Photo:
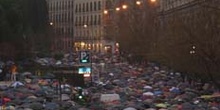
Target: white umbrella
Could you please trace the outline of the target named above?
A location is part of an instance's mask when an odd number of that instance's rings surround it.
[[[122,110],[138,110],[132,107],[129,107]]]
[[[150,86],[144,86],[144,89],[152,89],[152,87]]]
[[[19,81],[16,81],[12,83],[10,87],[15,87],[24,86],[24,84],[23,83]]]
[[[146,92],[142,94],[148,96],[153,96],[155,94],[151,92]]]
[[[37,99],[37,97],[33,95],[26,97],[29,99]]]

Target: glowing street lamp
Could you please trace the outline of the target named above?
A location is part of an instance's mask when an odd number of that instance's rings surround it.
[[[53,22],[50,22],[51,27],[53,24]]]
[[[155,0],[151,0],[152,3],[153,1],[153,3],[157,1]]]
[[[141,1],[136,1],[136,5],[141,5]]]
[[[122,6],[123,9],[127,9],[129,7],[126,5],[122,5]]]
[[[119,11],[120,11],[120,8],[118,7],[114,10]]]
[[[85,25],[82,26],[85,28],[87,28],[89,26],[85,24]]]
[[[108,10],[104,10],[104,14],[108,14]]]

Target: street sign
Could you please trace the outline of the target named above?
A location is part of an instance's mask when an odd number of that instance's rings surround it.
[[[79,53],[79,57],[80,63],[90,63],[90,51],[80,51]]]

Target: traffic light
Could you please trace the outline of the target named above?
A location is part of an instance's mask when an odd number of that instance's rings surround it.
[[[80,63],[90,63],[90,52],[88,51],[80,51],[79,56]]]

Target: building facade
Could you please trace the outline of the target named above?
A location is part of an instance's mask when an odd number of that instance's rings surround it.
[[[52,29],[51,29],[53,37],[53,42],[52,49],[55,51],[64,51],[62,52],[72,51],[73,47],[73,43],[74,25],[74,0],[47,0],[48,6],[49,16],[50,24]]]
[[[53,32],[54,39],[53,40],[53,44],[54,42],[53,48],[54,50],[63,51],[69,51],[88,50],[92,50],[96,52],[107,52],[114,53],[116,43],[112,41],[108,40],[105,39],[105,22],[104,15],[103,13],[106,8],[106,0],[47,0],[48,4],[49,12],[49,16],[50,22]]]
[[[173,24],[174,19],[182,19],[183,22],[192,22],[197,20],[196,16],[200,13],[206,13],[203,11],[214,11],[219,12],[220,8],[220,1],[218,0],[159,0],[159,19],[161,24],[161,28],[164,29],[170,24]]]
[[[74,19],[74,42],[75,40],[74,46],[76,51],[79,50],[92,50],[95,52],[100,52],[104,53],[109,52],[111,53],[114,52],[115,44],[114,42],[106,40],[105,37],[105,24],[104,13],[103,13],[106,7],[106,0],[75,0],[74,5],[75,8],[74,9],[75,14]]]

